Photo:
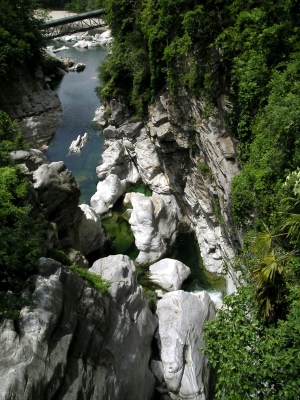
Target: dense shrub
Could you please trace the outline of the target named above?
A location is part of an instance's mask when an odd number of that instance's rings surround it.
[[[33,220],[31,213],[31,207],[25,203],[28,192],[29,181],[24,176],[21,172],[19,167],[13,164],[9,156],[9,152],[18,149],[24,145],[19,132],[15,123],[11,121],[5,113],[0,111],[0,217],[0,284],[1,290],[20,290],[25,280],[34,270],[37,259],[43,253],[43,232],[38,222]]]
[[[8,80],[18,68],[26,66],[34,66],[42,59],[42,49],[45,45],[45,41],[40,29],[43,19],[39,19],[35,13],[36,3],[32,0],[17,0],[13,1],[7,0],[1,0],[0,5],[0,19],[1,23],[0,28],[0,80],[4,79]]]

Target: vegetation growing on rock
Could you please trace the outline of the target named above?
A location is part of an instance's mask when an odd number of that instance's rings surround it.
[[[9,156],[9,152],[27,147],[26,146],[16,125],[3,111],[0,111],[0,241],[1,245],[0,250],[0,319],[7,318],[16,319],[19,314],[19,310],[29,301],[25,296],[20,297],[20,294],[24,287],[26,279],[35,272],[35,266],[38,259],[44,253],[43,241],[44,229],[40,223],[33,217],[32,208],[27,199],[29,186],[29,182],[22,172],[19,166],[15,165]]]
[[[205,1],[161,0],[103,0],[107,21],[114,37],[112,51],[99,71],[103,86],[99,91],[103,100],[119,96],[141,115],[148,105],[166,84],[174,97],[183,87],[193,96],[205,98],[209,104],[217,104],[221,95],[233,105],[227,116],[227,129],[238,141],[240,163],[243,171],[232,182],[232,210],[237,228],[246,231],[253,228],[252,240],[246,240],[241,256],[228,267],[236,271],[243,284],[239,290],[225,300],[226,308],[220,311],[217,319],[206,325],[206,350],[218,376],[215,398],[226,399],[257,398],[262,399],[286,398],[293,399],[299,397],[299,361],[297,356],[299,349],[299,293],[300,262],[298,255],[300,231],[299,211],[300,112],[299,74],[300,70],[299,26],[300,8],[297,0],[268,1],[212,0]],[[1,288],[19,288],[24,280],[33,270],[34,262],[40,254],[40,235],[37,227],[31,229],[30,208],[24,204],[28,185],[17,167],[10,163],[8,153],[19,145],[19,138],[7,116],[1,114],[0,182]],[[0,31],[0,79],[8,78],[10,64],[21,66],[40,58],[42,38],[38,31],[39,23],[33,16],[33,4],[30,0],[10,2],[3,0],[0,7],[1,26]]]
[[[60,250],[55,249],[47,252],[47,256],[59,262],[70,269],[74,272],[80,277],[90,286],[100,292],[104,294],[109,294],[108,290],[111,284],[111,282],[104,279],[99,275],[89,272],[87,269],[76,266],[68,257],[64,252]]]
[[[242,172],[234,178],[232,186],[232,211],[236,226],[243,234],[252,229],[250,244],[246,239],[240,258],[230,266],[240,277],[243,287],[225,301],[228,308],[221,311],[218,318],[208,324],[206,332],[206,349],[217,372],[218,378],[216,398],[238,399],[251,397],[269,399],[283,397],[291,400],[299,395],[299,363],[291,361],[299,346],[299,259],[298,255],[300,230],[298,169],[300,160],[299,123],[300,86],[299,5],[297,1],[253,1],[245,3],[238,0],[181,1],[169,0],[138,0],[132,3],[119,0],[105,0],[104,4],[114,40],[111,53],[99,70],[99,77],[103,84],[98,93],[105,100],[118,95],[141,116],[163,87],[167,86],[172,96],[176,96],[183,86],[191,96],[204,98],[208,103],[217,106],[221,97],[232,105],[226,111],[226,130],[236,139]]]
[[[34,220],[31,214],[32,207],[25,201],[28,193],[29,181],[21,172],[20,168],[13,163],[9,157],[8,152],[24,147],[24,144],[18,131],[16,125],[4,112],[0,111],[0,221],[0,241],[1,245],[0,254],[0,286],[1,290],[21,290],[24,281],[34,270],[35,264],[38,258],[42,254],[43,248],[42,243],[43,231],[39,224]]]

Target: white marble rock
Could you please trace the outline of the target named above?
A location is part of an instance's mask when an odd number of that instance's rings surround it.
[[[215,311],[214,306],[207,292],[202,292],[201,296],[179,290],[167,293],[157,304],[157,313],[159,320],[159,328],[157,334],[158,343],[160,350],[161,361],[163,365],[164,377],[164,381],[168,387],[169,394],[172,399],[205,400],[209,399],[209,368],[207,356],[204,356],[199,349],[204,348],[203,335],[203,326],[204,322],[215,317]],[[157,374],[157,367],[154,372]]]
[[[151,281],[157,284],[167,291],[173,291],[181,289],[183,283],[189,276],[191,272],[189,267],[180,261],[168,258],[165,258],[149,266],[149,271],[150,273],[149,278]]]

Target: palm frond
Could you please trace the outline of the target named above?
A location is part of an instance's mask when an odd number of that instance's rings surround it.
[[[292,197],[288,197],[281,200],[281,203],[284,204],[287,211],[294,208],[299,206],[300,204],[300,199],[297,199]]]
[[[255,256],[261,259],[268,255],[269,254],[271,250],[272,236],[268,230],[264,231],[266,232],[261,232],[256,235],[253,241],[252,246],[252,250]]]
[[[284,220],[280,228],[281,228],[282,231],[287,231],[287,237],[292,238],[298,240],[300,239],[300,214],[296,214],[290,213],[291,214],[287,214],[287,216]]]
[[[281,269],[275,258],[275,255],[273,251],[271,251],[266,255],[262,258],[254,265],[253,272],[253,276],[258,287],[271,283],[272,285],[275,281],[276,277],[280,270]]]

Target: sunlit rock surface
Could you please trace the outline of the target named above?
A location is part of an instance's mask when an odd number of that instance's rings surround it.
[[[123,203],[132,205],[132,209],[129,223],[135,238],[135,243],[140,252],[136,260],[140,264],[154,262],[167,253],[175,242],[178,231],[178,216],[179,212],[176,201],[171,196],[165,195],[161,195],[154,193],[150,198],[140,193],[127,193]]]
[[[100,215],[108,211],[116,202],[125,191],[126,185],[126,180],[120,180],[117,175],[112,174],[107,176],[106,180],[100,181],[97,185],[97,190],[95,194],[91,198],[90,202],[91,206],[96,213]]]
[[[111,295],[106,296],[87,286],[83,280],[57,262],[50,259],[41,259],[39,263],[39,274],[31,278],[32,293],[28,301],[28,306],[22,308],[18,325],[10,320],[4,321],[0,328],[0,400],[60,399],[65,400],[83,399],[114,400],[150,400],[153,393],[155,380],[148,367],[151,348],[151,342],[157,323],[149,309],[141,288],[136,282],[135,267],[126,256],[117,256],[109,259],[110,268],[117,271],[109,275],[112,281]]]
[[[183,283],[189,276],[191,272],[189,267],[177,260],[167,258],[161,260],[149,266],[149,279],[153,282],[157,284],[167,291],[173,291],[181,289]]]
[[[158,389],[159,391],[163,391],[166,386],[171,398],[178,400],[184,399],[197,400],[205,400],[209,399],[209,375],[210,373],[207,356],[204,356],[199,349],[204,348],[203,335],[203,325],[205,321],[212,319],[215,315],[215,311],[214,306],[207,292],[202,292],[202,296],[198,296],[180,290],[168,293],[158,302],[157,309],[157,313],[159,320],[159,328],[156,334],[160,351],[160,357],[161,361],[152,361],[151,367],[157,378],[160,383]]]

